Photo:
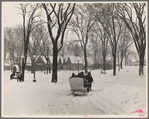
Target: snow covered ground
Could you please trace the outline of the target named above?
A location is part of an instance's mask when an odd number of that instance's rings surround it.
[[[37,83],[33,82],[33,76],[30,72],[26,71],[25,76],[25,81],[20,83],[15,80],[10,80],[9,77],[11,73],[10,71],[5,71],[3,75],[4,77],[2,83],[3,102],[2,103],[3,107],[2,111],[2,116],[9,117],[24,117],[22,116],[29,117],[33,116],[36,117],[48,117],[52,116],[61,117],[73,117],[71,116],[78,117],[98,117],[117,116],[121,117],[123,116],[127,117],[130,116],[137,117],[141,116],[143,117],[147,116],[148,111],[146,108],[147,102],[147,83],[146,76],[146,72],[144,76],[138,76],[138,66],[126,66],[121,71],[117,71],[117,76],[112,76],[113,70],[106,70],[107,74],[100,74],[100,70],[93,70],[91,71],[94,81],[92,87],[92,91],[85,95],[79,96],[81,95],[72,95],[70,88],[69,82],[69,78],[74,71],[62,71],[58,72],[58,82],[55,84],[50,83],[51,78],[51,74],[45,74],[41,71],[36,72],[36,77]],[[144,113],[131,113],[139,109],[141,109]],[[77,71],[74,72],[77,74]]]

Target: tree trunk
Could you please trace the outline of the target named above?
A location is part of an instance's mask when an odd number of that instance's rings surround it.
[[[116,75],[116,54],[113,54],[113,75]]]
[[[117,48],[116,41],[115,39],[115,45],[112,51],[113,51],[113,76],[117,75],[116,74],[116,52]]]
[[[142,75],[144,75],[143,69],[144,65],[144,54],[141,54],[139,57],[139,63],[140,61],[139,66],[139,73],[140,77]]]
[[[123,61],[124,55],[123,57],[123,53],[122,51],[120,58],[121,58],[120,61],[121,59],[120,63],[120,67],[122,70],[123,66]]]
[[[122,57],[120,64],[121,69],[123,69],[123,64],[122,61],[123,63],[123,59]]]
[[[52,74],[52,78],[51,82],[57,83],[55,82],[57,82],[57,59],[58,53],[57,48],[57,44],[55,44],[57,43],[53,44],[53,65]]]
[[[115,40],[115,46],[113,46],[114,47],[112,51],[113,51],[113,76],[115,76],[116,75],[116,49],[117,49],[116,40]],[[115,38],[116,39],[116,38]]]
[[[119,56],[119,51],[118,53],[118,71],[120,71],[120,67]]]
[[[23,57],[23,61],[22,65],[23,63],[22,68],[22,81],[24,81],[25,73],[25,69],[27,57],[27,55],[25,55],[24,59]]]
[[[104,50],[103,55],[103,71],[105,71],[105,63],[106,55],[104,54],[106,54]]]
[[[24,73],[25,67],[24,62],[24,58],[22,58],[22,81],[24,81]]]
[[[24,81],[24,74],[25,66],[23,62],[22,71],[22,81]]]
[[[113,66],[114,64],[113,69],[113,76],[116,75],[116,55],[117,47],[116,34],[115,27],[114,16],[112,16],[113,32],[113,46],[114,44],[113,48],[112,52],[113,50]],[[114,7],[114,4],[113,5]]]
[[[86,46],[84,46],[84,54],[85,66],[85,73],[87,73],[87,64],[88,66],[87,61],[87,55],[86,50]]]
[[[102,52],[103,60],[103,64],[102,68],[104,72],[105,70],[105,58],[106,54],[105,56],[106,52],[105,49],[106,51],[105,46],[105,31],[104,33],[104,39],[102,41]]]
[[[127,66],[127,58],[125,54],[125,66]]]

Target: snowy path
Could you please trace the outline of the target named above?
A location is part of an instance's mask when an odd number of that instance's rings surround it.
[[[112,76],[112,70],[107,71],[107,74],[100,74],[100,70],[93,70],[92,75],[94,79],[93,90],[86,95],[80,96],[75,96],[71,95],[71,93],[68,79],[71,75],[71,71],[66,72],[62,71],[59,72],[59,78],[57,84],[50,84],[51,75],[47,75],[42,72],[36,73],[36,77],[37,81],[36,83],[32,82],[32,74],[26,71],[25,78],[25,82],[21,83],[14,80],[9,80],[10,72],[6,71],[4,74],[3,87],[4,104],[3,102],[4,110],[4,115],[11,116],[15,116],[15,115],[19,116],[40,115],[79,115],[94,115],[140,115],[137,113],[130,113],[138,109],[142,109],[144,112],[144,116],[146,113],[146,83],[145,76],[138,76],[138,67],[124,67],[124,69],[119,72],[117,70],[117,76]]]

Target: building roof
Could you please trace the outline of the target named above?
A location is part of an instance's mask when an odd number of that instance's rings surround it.
[[[58,56],[57,59],[58,64],[60,61],[63,65],[63,63],[67,63],[69,58],[70,60],[70,62],[74,64],[78,64],[78,60],[79,62],[79,64],[84,64],[84,58],[80,57],[72,56],[67,56],[61,57],[63,56]],[[41,58],[40,61],[42,59],[45,64],[47,63],[47,61],[45,57],[43,56],[41,56],[40,55],[36,57],[35,61],[38,61],[39,60],[39,56]],[[31,58],[28,56],[27,58],[26,65],[31,65]],[[53,62],[53,56],[49,56],[50,63],[52,64]],[[9,61],[8,59],[7,62]]]
[[[81,57],[69,56],[65,59],[69,60],[67,59],[70,58],[71,63],[76,63],[74,64],[78,63],[79,60],[79,63],[83,63],[83,60],[85,60]]]

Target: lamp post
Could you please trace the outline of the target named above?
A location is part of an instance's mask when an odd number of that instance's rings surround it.
[[[34,75],[33,82],[36,82],[35,75],[35,60],[36,56],[34,54],[33,59],[34,69],[33,67],[34,71]]]

